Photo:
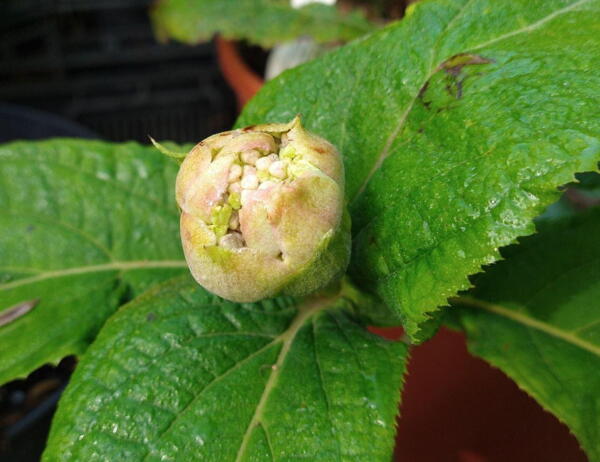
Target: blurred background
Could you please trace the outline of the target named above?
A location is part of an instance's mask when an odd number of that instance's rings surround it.
[[[195,45],[158,41],[149,16],[151,0],[3,0],[0,21],[0,142],[21,139],[40,139],[58,136],[97,138],[112,141],[134,140],[147,144],[149,134],[158,139],[192,144],[213,133],[231,128],[242,105],[261,87],[264,75],[272,77],[282,70],[319,55],[340,44],[339,39],[323,46],[306,36],[276,46],[269,55],[262,47],[220,39],[207,41],[188,37]],[[412,462],[447,461],[473,462],[494,461],[546,461],[567,462],[586,461],[575,440],[561,423],[544,411],[503,374],[467,353],[463,336],[443,329],[433,340],[413,351],[402,404],[395,460]],[[55,406],[77,361],[70,356],[56,366],[45,366],[24,379],[0,387],[0,461],[5,462],[39,461]],[[374,27],[402,17],[409,0],[363,2],[364,13]],[[339,29],[345,40],[372,26],[357,17]],[[378,332],[395,338],[401,334],[398,330]],[[340,1],[342,7],[349,9],[358,1]]]
[[[135,140],[146,143],[148,133],[156,138],[184,142],[198,141],[209,134],[230,127],[236,115],[235,98],[219,72],[214,45],[209,43],[192,46],[175,43],[159,43],[155,38],[148,15],[150,0],[3,0],[0,21],[0,102],[0,139],[31,137],[28,119],[41,132],[39,125],[64,131],[75,130],[73,122],[80,126],[79,133],[114,141]]]

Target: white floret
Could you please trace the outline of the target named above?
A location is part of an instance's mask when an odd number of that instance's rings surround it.
[[[244,246],[243,238],[241,234],[236,232],[232,232],[227,234],[226,234],[219,239],[219,245],[226,248],[231,249],[238,249]]]
[[[231,194],[232,193],[241,193],[242,189],[242,187],[239,181],[234,183],[229,184],[228,188],[228,192]]]
[[[234,164],[230,167],[229,171],[228,182],[231,183],[238,181],[242,174],[242,168],[239,164]]]
[[[273,163],[272,163],[269,168],[269,174],[277,178],[282,179],[286,177],[286,163],[282,161],[278,161]]]
[[[263,190],[273,186],[277,184],[276,182],[269,180],[268,180],[261,183],[258,189],[261,190]]]
[[[252,149],[252,150],[245,151],[241,153],[241,159],[245,164],[254,165],[255,165],[257,161],[260,157],[260,153],[256,150]]]
[[[256,189],[259,184],[259,180],[256,173],[256,168],[249,166],[244,166],[242,179],[241,184],[242,189]]]
[[[240,200],[242,207],[248,203],[250,199],[252,194],[252,190],[250,190],[244,189],[246,190],[242,190]]]
[[[229,194],[239,194],[239,203],[242,207],[249,203],[255,190],[263,190],[276,186],[288,176],[288,162],[280,159],[279,154],[271,153],[263,157],[257,149],[249,149],[239,154],[242,165],[234,162],[229,166],[227,195],[221,199],[227,204],[230,199]],[[230,249],[238,249],[245,246],[244,238],[240,231],[240,216],[236,206],[231,202],[235,208],[231,214],[228,223],[228,232],[217,241],[220,246]]]
[[[257,160],[256,165],[257,170],[262,171],[266,171],[273,162],[273,159],[269,156],[265,156]]]

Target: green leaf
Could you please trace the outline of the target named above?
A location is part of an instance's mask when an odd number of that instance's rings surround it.
[[[521,245],[507,248],[502,253],[507,259],[492,266],[482,275],[474,279],[475,287],[468,296],[459,298],[457,302],[461,309],[452,309],[467,334],[470,351],[500,368],[551,412],[568,425],[593,461],[600,461],[600,321],[600,247],[598,241],[600,234],[600,208],[557,222],[542,223],[538,234],[521,240]]]
[[[225,2],[218,0],[160,0],[151,14],[157,34],[163,38],[170,37],[180,41],[193,44],[211,39],[214,34],[218,33],[229,39],[242,39],[268,48],[279,42],[290,40],[306,35],[310,36],[319,42],[346,41],[362,35],[375,28],[359,12],[341,13],[336,7],[320,4],[308,5],[298,9],[292,8],[289,0],[240,0]]]
[[[534,230],[531,220],[559,197],[556,187],[572,180],[574,172],[595,170],[600,156],[600,114],[597,107],[600,90],[600,0],[515,0],[507,3],[484,0],[436,1],[415,3],[403,21],[284,74],[268,84],[246,108],[238,125],[289,120],[301,112],[307,127],[335,143],[344,155],[354,238],[352,276],[363,290],[373,290],[402,315],[407,332],[414,338],[430,312],[447,303],[447,298],[468,287],[468,276],[499,257],[497,249]]]
[[[18,142],[0,146],[0,320],[4,320],[0,329],[0,383],[25,375],[46,362],[55,362],[67,355],[81,353],[105,321],[123,301],[154,283],[186,271],[178,237],[178,212],[175,204],[173,188],[177,165],[154,149],[131,143],[117,145],[95,141],[57,139],[38,142]]]
[[[72,460],[83,461],[106,460],[149,461],[168,460],[241,461],[294,460],[301,457],[311,461],[353,460],[362,461],[390,461],[399,393],[407,352],[406,345],[387,341],[368,332],[341,308],[347,303],[342,297],[318,298],[297,304],[293,298],[282,298],[251,304],[235,304],[210,295],[186,277],[177,279],[143,295],[117,312],[107,323],[81,361],[61,401],[50,435],[44,461]]]

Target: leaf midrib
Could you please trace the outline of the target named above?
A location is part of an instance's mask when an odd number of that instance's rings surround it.
[[[357,192],[350,201],[351,203],[355,202],[357,198],[361,196],[372,178],[381,167],[384,161],[389,157],[391,148],[394,142],[401,132],[419,95],[422,88],[433,76],[438,71],[439,67],[446,59],[438,58],[436,65],[434,58],[437,53],[435,46],[432,50],[432,58],[427,73],[420,86],[418,91],[413,95],[402,112],[398,123],[390,134],[378,156],[376,158],[373,166],[358,189]],[[592,0],[578,0],[563,8],[559,9],[539,20],[528,25],[499,36],[495,38],[474,46],[465,51],[474,51],[522,33],[530,32],[537,29],[543,25],[559,16],[575,9]],[[439,37],[446,33],[458,18],[462,16],[467,8],[472,2],[468,0],[440,33],[435,44],[437,47],[439,41]]]
[[[337,297],[313,299],[298,307],[298,314],[294,319],[286,331],[281,334],[275,341],[283,341],[283,345],[276,362],[272,369],[254,413],[247,427],[235,459],[236,462],[240,462],[244,455],[254,429],[259,425],[263,423],[262,419],[265,407],[272,391],[276,384],[281,373],[282,368],[296,336],[298,332],[307,321],[321,311],[326,310]]]
[[[96,272],[115,271],[143,269],[176,268],[187,268],[186,260],[141,260],[139,261],[115,261],[103,264],[82,266],[43,272],[27,278],[23,278],[0,285],[0,291],[38,282],[44,280],[69,276]]]
[[[471,308],[477,308],[506,318],[530,328],[537,330],[567,342],[573,345],[588,351],[596,356],[600,357],[600,347],[575,335],[572,331],[566,331],[532,317],[527,314],[510,309],[498,304],[491,303],[469,296],[463,296],[452,299],[453,303],[461,304]]]
[[[247,447],[253,430],[262,423],[261,419],[270,394],[280,375],[282,367],[297,334],[304,323],[320,311],[325,310],[338,296],[328,298],[320,298],[312,299],[297,307],[298,313],[285,331],[238,362],[214,379],[199,392],[185,407],[166,428],[162,430],[156,439],[158,440],[172,429],[181,415],[197,401],[200,395],[237,369],[243,364],[276,345],[284,343],[278,355],[276,363],[272,367],[271,372],[251,420],[246,429],[235,460],[240,461]],[[147,461],[154,453],[150,449],[142,460]]]

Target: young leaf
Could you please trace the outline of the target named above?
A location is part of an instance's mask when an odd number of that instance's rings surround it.
[[[187,277],[166,283],[133,301],[109,320],[81,361],[60,403],[43,460],[126,460],[131,462],[157,460],[247,461],[290,460],[300,457],[313,461],[351,460],[390,461],[399,393],[407,353],[406,345],[386,341],[369,333],[340,308],[346,303],[343,298],[317,298],[297,304],[293,298],[282,298],[251,304],[235,304],[210,295]]]
[[[218,0],[160,0],[151,15],[157,34],[162,38],[171,37],[180,41],[193,44],[211,39],[214,34],[218,33],[229,39],[242,39],[264,47],[270,47],[278,43],[307,35],[319,42],[325,42],[341,40],[346,41],[364,34],[374,29],[374,25],[370,24],[359,12],[341,13],[336,7],[322,4],[312,4],[296,9],[292,7],[289,0],[237,0],[233,2],[225,2]]]
[[[497,249],[534,230],[531,220],[558,197],[557,186],[571,181],[575,172],[596,169],[600,154],[600,121],[597,96],[600,91],[600,0],[515,0],[507,3],[484,0],[439,1],[415,3],[403,21],[287,73],[269,83],[246,108],[238,125],[287,120],[301,112],[308,128],[335,143],[345,157],[348,197],[351,203],[354,240],[352,274],[363,290],[373,290],[402,315],[407,332],[414,337],[429,314],[459,290],[468,288],[468,276],[499,257]]]
[[[25,375],[46,362],[54,362],[66,355],[81,353],[107,318],[123,300],[136,294],[153,283],[186,271],[178,237],[178,213],[174,199],[173,187],[177,164],[153,149],[130,143],[118,145],[95,141],[59,139],[50,141],[13,143],[0,146],[0,316],[4,320],[0,325],[0,383]],[[33,305],[27,310],[18,309],[25,304]]]
[[[597,240],[600,235],[600,208],[560,222],[541,223],[539,234],[523,239],[520,245],[507,248],[502,253],[507,259],[492,266],[482,275],[474,280],[476,287],[467,295],[456,300],[460,308],[455,313],[467,334],[470,351],[500,368],[551,412],[568,425],[593,461],[600,461],[600,355],[600,247]]]

